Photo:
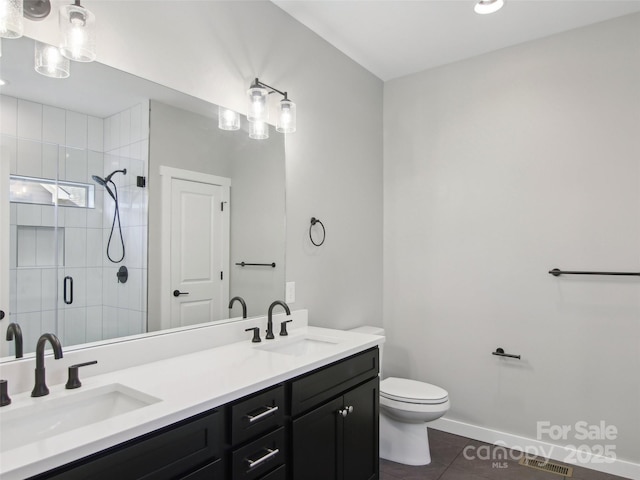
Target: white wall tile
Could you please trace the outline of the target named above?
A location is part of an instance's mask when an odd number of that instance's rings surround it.
[[[102,268],[86,268],[86,273],[87,283],[86,306],[102,306],[103,300],[102,293],[102,285],[103,277]]]
[[[113,147],[111,142],[112,138],[111,134],[112,124],[112,118],[108,117],[103,120],[103,151],[106,152],[110,151]]]
[[[87,182],[87,151],[83,149],[71,148],[66,148],[65,160],[66,168],[65,177],[59,177],[70,181],[83,182]]]
[[[86,182],[98,186],[92,178],[95,175],[104,178],[105,175],[104,170],[104,155],[102,152],[98,152],[90,150],[88,153],[87,161],[88,167]]]
[[[131,121],[131,131],[130,140],[132,143],[141,140],[142,134],[142,105],[138,104],[130,109]]]
[[[42,178],[54,179],[58,178],[59,152],[59,147],[56,145],[47,143],[42,145]]]
[[[65,110],[58,108],[45,105],[44,104],[42,112],[43,119],[42,134],[42,138],[43,142],[48,142],[54,144],[61,145],[65,144],[66,131],[65,124]]]
[[[95,152],[104,152],[104,121],[100,118],[89,116],[88,119],[88,149]]]
[[[53,333],[57,335],[58,329],[58,323],[56,319],[57,312],[54,308],[54,310],[45,310],[41,312],[41,333]]]
[[[86,267],[87,247],[87,240],[86,229],[82,228],[74,228],[66,226],[65,229],[65,267]]]
[[[130,297],[132,293],[131,286],[128,281],[127,283],[118,283],[116,289],[117,294],[118,298],[117,303],[118,307],[124,309],[128,309],[129,307]]]
[[[150,102],[148,100],[141,103],[141,134],[140,139],[148,139],[149,135],[150,106]]]
[[[16,155],[17,159],[17,174],[26,176],[37,177],[42,177],[42,146],[41,142],[32,140],[18,139]]]
[[[54,310],[57,308],[58,300],[58,292],[56,280],[58,273],[58,268],[43,268],[41,272],[41,281],[42,303],[41,307],[43,311]],[[62,277],[58,280],[62,281]]]
[[[36,265],[40,267],[54,266],[57,264],[56,249],[56,237],[55,239],[56,230],[51,227],[35,227],[36,241]]]
[[[41,225],[49,227],[55,227],[56,223],[55,214],[56,214],[56,210],[55,206],[51,205],[44,205],[40,207],[41,209]]]
[[[142,270],[138,268],[129,268],[128,271],[129,275],[127,283],[123,285],[128,288],[127,289],[129,293],[126,308],[133,310],[142,311]]]
[[[17,225],[11,223],[10,228],[10,258],[9,269],[13,269],[17,268]]]
[[[43,109],[41,104],[36,103],[20,99],[18,99],[17,106],[17,137],[27,139],[38,141],[42,140]]]
[[[129,109],[120,113],[120,147],[127,146],[131,143],[131,110]]]
[[[17,269],[16,285],[17,297],[17,312],[19,313],[40,311],[42,303],[41,278],[41,269],[36,268]]]
[[[42,210],[40,205],[22,204],[17,204],[17,225],[33,226],[37,226],[41,225],[42,217]]]
[[[104,306],[103,309],[102,319],[103,329],[103,338],[105,339],[116,338],[118,335],[118,309],[114,307]]]
[[[109,150],[105,151],[111,151],[117,149],[121,146],[120,139],[120,127],[121,121],[120,116],[121,115],[117,114],[110,117],[109,140]]]
[[[103,233],[101,228],[86,228],[86,241],[87,245],[86,250],[86,267],[102,267],[105,254],[103,246]]]
[[[144,322],[144,316],[142,312],[131,310],[129,310],[129,335],[132,335],[144,333],[146,330],[146,322]]]
[[[17,244],[16,248],[17,252],[17,267],[35,267],[37,264],[36,257],[37,247],[36,249],[37,242],[36,227],[19,226],[17,229]]]
[[[103,187],[96,187],[94,193],[94,209],[87,209],[87,228],[103,228],[103,209],[104,197],[105,193]]]
[[[102,306],[90,306],[86,308],[86,341],[91,342],[95,341],[102,340],[103,336],[103,324],[102,320],[103,308]]]
[[[4,163],[8,163],[10,166],[10,174],[17,174],[17,138],[13,136],[2,134],[4,135],[0,135],[0,160]]]
[[[129,310],[122,308],[117,308],[118,322],[118,336],[125,336],[129,335],[130,326],[129,325]]]
[[[65,317],[64,322],[65,326],[64,341],[64,345],[68,346],[80,344],[86,342],[86,317],[87,313],[85,308],[72,308],[65,310]]]
[[[16,98],[4,95],[0,95],[0,133],[16,137],[17,135],[17,100]]]
[[[114,307],[114,308],[118,306],[118,286],[116,274],[118,269],[114,267],[103,267],[103,282],[102,286],[103,290],[103,306]]]
[[[65,227],[78,227],[85,228],[87,224],[87,209],[83,208],[71,207],[60,207],[59,210],[65,210]]]
[[[17,270],[12,268],[9,272],[9,280],[10,284],[9,293],[9,311],[10,315],[14,315],[17,311]]]
[[[88,144],[88,119],[87,115],[70,111],[66,111],[66,146],[81,149],[86,149]]]

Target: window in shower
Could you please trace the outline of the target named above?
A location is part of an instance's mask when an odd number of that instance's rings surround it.
[[[10,177],[10,202],[46,205],[54,205],[70,207],[90,208],[94,208],[95,190],[94,185],[67,181],[12,175]]]

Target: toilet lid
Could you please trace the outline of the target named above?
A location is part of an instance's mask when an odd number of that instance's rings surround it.
[[[380,396],[393,400],[413,403],[432,404],[444,403],[448,397],[447,391],[437,386],[422,382],[413,380],[394,377],[388,377],[380,383]]]

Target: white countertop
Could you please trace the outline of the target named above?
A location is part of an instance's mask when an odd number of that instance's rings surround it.
[[[12,395],[12,404],[1,409],[0,415],[50,400],[72,396],[111,384],[119,384],[158,398],[159,402],[101,421],[7,451],[0,454],[0,473],[3,480],[23,479],[65,464],[235,400],[383,343],[385,337],[309,326],[292,330],[289,336],[254,344],[248,340],[90,377],[84,378],[80,369],[82,387],[76,390],[66,390],[63,384],[49,385],[50,395],[43,398],[32,398],[28,392]],[[288,355],[267,349],[294,342],[302,337],[324,337],[336,342],[319,351],[301,355]]]

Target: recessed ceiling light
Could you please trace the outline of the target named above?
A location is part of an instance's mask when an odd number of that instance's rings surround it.
[[[501,9],[504,5],[504,0],[479,0],[474,7],[474,11],[478,14],[490,14],[496,12]]]

